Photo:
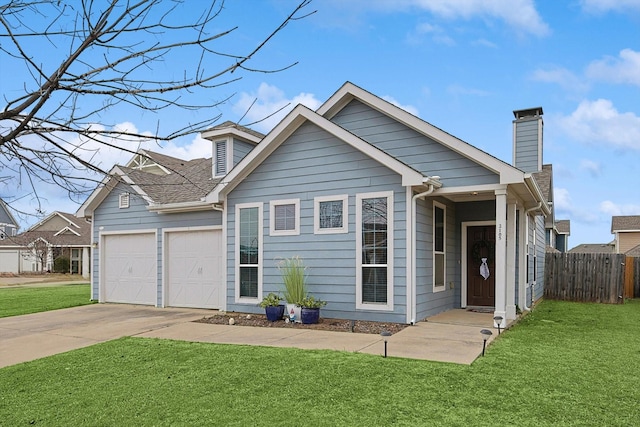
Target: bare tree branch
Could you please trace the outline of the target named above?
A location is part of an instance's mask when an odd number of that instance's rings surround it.
[[[225,42],[236,33],[239,26],[224,23],[224,0],[198,2],[179,0],[8,0],[0,9],[0,61],[20,73],[12,77],[24,79],[21,92],[3,92],[4,107],[0,111],[0,170],[11,171],[1,180],[16,179],[16,188],[26,185],[39,201],[42,196],[37,192],[38,182],[56,183],[74,197],[85,194],[108,172],[100,162],[94,145],[116,148],[134,154],[140,141],[169,141],[210,128],[221,118],[217,106],[228,101],[230,96],[207,96],[218,100],[204,103],[196,101],[197,95],[232,85],[242,79],[243,73],[274,73],[289,69],[297,62],[266,69],[257,62],[257,54],[289,24],[313,14],[307,10],[311,0],[302,0],[282,22],[274,23],[274,29],[252,45],[247,52],[229,52]],[[214,111],[205,118],[164,131],[160,118],[153,136],[115,128],[103,120],[116,109],[133,107],[141,112]],[[177,68],[162,72],[167,66]],[[9,197],[20,197],[17,191]]]

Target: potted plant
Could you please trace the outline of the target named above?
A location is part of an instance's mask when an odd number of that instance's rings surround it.
[[[291,258],[286,258],[278,262],[277,266],[280,271],[284,285],[283,294],[285,300],[287,304],[287,313],[292,321],[300,322],[301,316],[300,302],[306,297],[306,270],[302,258],[295,256]]]
[[[265,309],[265,312],[267,320],[274,322],[282,319],[283,318],[285,306],[280,304],[281,300],[280,296],[274,293],[270,293],[264,297],[259,306]]]
[[[312,296],[307,296],[300,302],[301,308],[301,319],[303,324],[314,324],[319,322],[319,316],[320,308],[326,305],[326,301],[323,301]]]

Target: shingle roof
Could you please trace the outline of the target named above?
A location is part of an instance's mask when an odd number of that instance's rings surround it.
[[[262,139],[266,136],[261,133],[247,127],[243,126],[231,121],[226,121],[222,123],[207,130],[218,130],[228,128],[235,128],[242,131],[257,137],[257,138]]]
[[[626,231],[632,230],[636,231],[640,231],[640,215],[635,215],[633,216],[612,216],[612,222],[611,231],[612,233],[623,230]]]
[[[9,236],[0,242],[0,246],[27,246],[35,240],[41,238],[45,240],[53,246],[89,246],[91,243],[91,226],[83,219],[75,217],[73,214],[56,211],[46,219],[48,219],[57,214],[61,216],[67,221],[73,224],[58,230],[43,230],[39,228],[46,220],[36,224],[24,232],[14,236]]]
[[[632,257],[640,257],[640,245],[639,245],[635,247],[626,252],[625,255]]]
[[[612,243],[602,244],[604,243],[599,243],[595,244],[581,244],[573,248],[568,251],[570,253],[615,253],[615,245]]]
[[[570,234],[570,220],[557,220],[556,223],[556,228],[559,234]]]
[[[159,175],[126,167],[119,168],[156,203],[165,204],[197,201],[211,192],[220,179],[212,179],[212,159],[196,159],[187,161],[153,152],[146,152],[153,160],[171,171],[168,175]]]
[[[551,183],[553,173],[551,164],[546,164],[548,165],[543,165],[542,171],[538,172],[532,174],[539,186],[542,194],[546,199],[548,201],[553,201],[552,186],[552,181]]]

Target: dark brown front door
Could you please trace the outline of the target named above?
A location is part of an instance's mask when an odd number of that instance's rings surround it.
[[[495,276],[494,272],[495,262],[495,225],[488,226],[472,226],[467,228],[467,305],[472,306],[494,306],[495,302]],[[483,258],[486,258],[486,268],[481,269]],[[488,271],[488,276],[486,279],[482,274],[483,270],[486,276]]]

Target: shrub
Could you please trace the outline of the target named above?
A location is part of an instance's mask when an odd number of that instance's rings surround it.
[[[68,257],[64,256],[60,256],[54,260],[53,271],[56,273],[68,273],[70,270],[70,260]]]

